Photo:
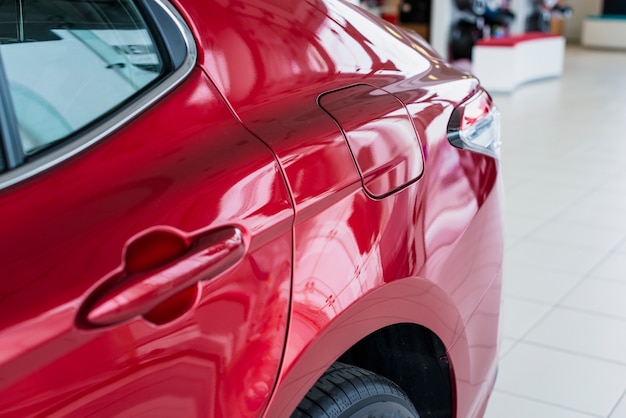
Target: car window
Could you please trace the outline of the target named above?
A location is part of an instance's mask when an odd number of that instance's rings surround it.
[[[161,76],[164,66],[154,41],[135,3],[131,0],[0,0],[0,49],[13,102],[24,153],[29,155],[65,138],[122,105],[130,98]]]

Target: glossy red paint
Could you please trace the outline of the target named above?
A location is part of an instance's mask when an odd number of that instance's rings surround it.
[[[410,117],[404,105],[395,96],[382,90],[366,85],[361,84],[324,94],[319,99],[319,103],[337,123],[346,139],[366,192],[374,198],[384,198],[417,180],[423,174],[423,159],[420,144]]]
[[[71,160],[35,178],[2,191],[0,214],[12,222],[2,222],[2,262],[0,334],[0,412],[10,415],[83,416],[126,414],[135,415],[167,415],[254,416],[262,411],[274,385],[285,340],[290,292],[293,209],[279,168],[269,150],[239,125],[201,71],[197,69],[176,92],[108,139]],[[112,293],[132,284],[134,275],[125,272],[132,243],[141,235],[156,228],[174,228],[188,238],[207,236],[234,226],[241,230],[246,253],[225,271],[202,271],[199,278],[184,283],[172,299],[152,298],[156,305],[115,320],[86,320],[81,309],[94,296],[103,297],[102,288]],[[169,269],[196,267],[192,252],[177,255]],[[159,269],[144,265],[138,268],[158,277]],[[106,285],[121,275],[118,288]],[[144,313],[152,322],[136,315]]]
[[[0,285],[0,414],[53,416],[172,415],[219,417],[288,417],[325,369],[358,341],[384,327],[404,323],[418,324],[432,331],[444,344],[451,366],[455,417],[481,417],[495,377],[500,286],[503,251],[501,189],[496,159],[453,147],[445,138],[452,110],[479,89],[477,79],[451,68],[422,42],[342,2],[330,0],[285,0],[212,1],[178,0],[172,2],[188,23],[200,51],[196,68],[182,85],[129,124],[79,155],[29,180],[0,191],[0,219],[0,252],[3,256]],[[350,99],[366,94],[384,98],[350,110],[325,99],[338,91]],[[362,133],[388,134],[384,144],[359,141]],[[175,281],[166,293],[153,292],[152,282]],[[157,230],[168,236],[144,243]],[[154,247],[168,249],[153,258]]]

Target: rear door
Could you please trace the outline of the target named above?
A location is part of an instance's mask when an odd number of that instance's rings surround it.
[[[293,211],[281,173],[271,152],[236,121],[206,76],[196,67],[193,41],[174,9],[157,2],[63,0],[52,2],[7,1],[0,4],[1,40],[2,156],[0,173],[0,416],[256,416],[262,411],[274,385],[284,346],[290,291]]]

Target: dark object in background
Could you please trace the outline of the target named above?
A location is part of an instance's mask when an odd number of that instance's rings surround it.
[[[526,31],[529,32],[536,32],[535,31],[548,33],[552,32],[552,22],[553,18],[564,19],[570,18],[573,13],[572,7],[566,4],[558,4],[561,3],[554,0],[535,0],[532,13],[528,17],[526,21]]]
[[[487,9],[484,16],[485,20],[485,24],[491,26],[505,26],[507,27],[511,25],[515,19],[515,14],[507,9],[498,9],[494,10],[490,9]]]
[[[536,9],[527,17],[526,24],[526,32],[550,32],[551,27],[550,25],[551,13],[547,11],[540,9]]]
[[[483,31],[475,24],[477,23],[461,19],[452,26],[450,36],[450,53],[452,60],[471,59],[472,49],[476,42],[483,37]]]
[[[431,14],[431,0],[404,0],[400,7],[400,22],[405,23],[429,23]]]
[[[515,18],[515,14],[508,9],[508,1],[462,0],[456,0],[456,5],[459,12],[459,19],[451,26],[450,39],[450,56],[453,61],[471,59],[472,49],[476,42],[484,37],[501,37],[507,35],[511,24]]]
[[[626,15],[626,1],[622,0],[604,0],[603,9],[603,15]]]

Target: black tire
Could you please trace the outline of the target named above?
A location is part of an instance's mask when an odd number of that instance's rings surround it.
[[[408,397],[395,383],[381,376],[363,369],[337,362],[331,366],[309,391],[296,410],[290,418],[420,418]]]

